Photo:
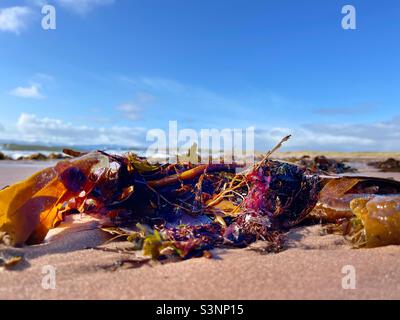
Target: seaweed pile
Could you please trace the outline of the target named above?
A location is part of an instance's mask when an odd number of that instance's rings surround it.
[[[372,166],[378,169],[383,172],[400,172],[400,161],[393,158],[388,158],[388,159],[384,161],[372,162],[368,163],[368,165]]]
[[[56,227],[70,214],[85,213],[101,219],[104,231],[133,243],[135,248],[154,259],[173,257],[184,259],[197,256],[209,256],[211,249],[218,247],[244,247],[257,240],[265,241],[269,251],[277,252],[284,247],[284,233],[306,220],[335,224],[335,232],[339,230],[348,237],[358,246],[370,245],[400,244],[400,213],[399,206],[400,182],[382,179],[349,177],[323,177],[295,164],[271,160],[270,155],[290,137],[286,137],[258,163],[239,173],[235,173],[240,165],[176,163],[153,164],[135,154],[113,155],[100,151],[83,154],[66,150],[68,154],[77,158],[60,161],[55,166],[41,171],[24,181],[0,190],[0,241],[7,245],[15,246],[39,244],[44,240],[49,230]],[[380,237],[388,232],[390,236]]]
[[[339,174],[346,173],[352,173],[357,171],[356,169],[349,166],[344,161],[340,161],[333,159],[328,158],[322,155],[311,158],[308,154],[298,159],[294,158],[288,160],[301,166],[306,168],[315,173],[320,173],[318,174],[327,173]]]

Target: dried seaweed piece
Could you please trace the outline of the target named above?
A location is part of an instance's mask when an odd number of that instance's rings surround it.
[[[23,259],[23,257],[21,256],[12,256],[7,258],[0,256],[0,267],[4,267],[6,269],[11,269],[15,266],[19,264]]]
[[[86,152],[76,151],[77,150],[68,149],[64,148],[66,149],[63,149],[63,153],[74,158],[80,157],[86,155],[84,154],[88,154]]]
[[[114,272],[120,269],[136,269],[141,267],[145,265],[149,265],[150,266],[149,262],[152,260],[150,259],[136,258],[138,259],[120,259],[110,265],[103,265],[99,267],[103,269],[103,270],[108,271]]]

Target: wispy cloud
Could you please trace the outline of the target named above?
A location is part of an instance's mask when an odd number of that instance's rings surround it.
[[[41,88],[41,84],[33,84],[27,87],[18,87],[14,89],[9,94],[17,97],[26,98],[40,99],[44,98],[43,94],[40,92]]]
[[[66,145],[107,145],[130,146],[140,147],[145,140],[145,129],[138,127],[125,127],[121,126],[105,127],[101,127],[81,126],[66,122],[59,119],[47,118],[41,118],[33,114],[22,113],[17,121],[17,133],[13,136],[18,136],[19,139],[27,142],[36,142]]]
[[[139,93],[133,102],[124,103],[116,107],[117,110],[121,111],[126,118],[132,120],[138,120],[144,108],[148,105],[153,101],[155,100],[155,97],[149,94],[145,93]]]
[[[38,81],[51,82],[52,82],[56,79],[51,75],[46,73],[44,73],[39,72],[35,74],[33,78]]]
[[[62,6],[72,11],[77,14],[84,15],[91,11],[95,8],[100,6],[104,6],[113,4],[116,0],[57,0],[57,4],[58,3]]]
[[[343,115],[347,116],[351,114],[356,114],[369,112],[374,110],[377,107],[373,104],[367,103],[358,106],[352,107],[336,107],[318,108],[314,110],[314,113],[320,115]]]
[[[238,114],[249,111],[240,101],[239,101],[200,86],[183,83],[172,79],[156,77],[139,77],[119,76],[115,78],[122,83],[125,83],[130,88],[139,92],[147,92],[158,98],[154,105],[157,110],[159,118],[165,118],[166,122],[171,119],[175,119],[181,121],[189,117],[193,119],[201,119],[204,125],[217,125],[217,121],[223,125],[237,118]],[[210,116],[205,117],[206,114]]]
[[[131,120],[137,120],[139,119],[139,115],[142,110],[141,107],[140,107],[134,103],[125,103],[118,106],[117,105],[117,110],[121,111],[126,117],[127,118]]]
[[[190,87],[172,79],[158,78],[142,77],[136,81],[136,83],[140,83],[148,87],[158,91],[167,91],[173,93],[181,93],[188,90],[189,88]]]
[[[50,2],[47,0],[26,0],[26,2],[30,5],[41,7],[42,7]]]
[[[26,28],[28,23],[31,18],[32,14],[32,10],[28,7],[24,6],[16,6],[14,7],[4,8],[0,9],[0,31],[12,32],[16,34],[20,34],[22,30]]]

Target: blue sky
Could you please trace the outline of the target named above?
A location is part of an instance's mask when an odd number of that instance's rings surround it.
[[[294,135],[288,149],[396,151],[400,150],[400,41],[400,2],[385,0],[342,1],[330,0],[320,1],[216,0],[48,0],[0,0],[0,141],[38,142],[52,144],[117,144],[133,146],[143,144],[148,128],[167,128],[169,120],[177,120],[179,128],[256,128],[256,148],[266,149],[287,132]],[[57,29],[46,31],[41,28],[41,7],[46,1],[57,9]],[[345,30],[341,28],[342,6],[350,4],[356,8],[357,30]]]

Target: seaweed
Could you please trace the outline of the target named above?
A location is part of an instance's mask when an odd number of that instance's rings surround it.
[[[289,159],[289,161],[295,163],[304,168],[306,168],[315,173],[335,174],[352,173],[357,172],[357,169],[353,168],[345,163],[345,161],[340,161],[333,159],[328,158],[322,155],[317,156],[313,158],[307,155],[306,155],[298,159],[296,158]]]
[[[21,256],[10,256],[8,257],[0,256],[0,268],[4,268],[8,270],[10,270],[12,269],[23,261],[23,257]]]
[[[400,161],[393,158],[388,158],[387,160],[383,161],[371,162],[367,164],[371,166],[372,166],[378,169],[383,172],[400,172]]]
[[[194,257],[212,257],[211,250],[220,247],[244,247],[258,240],[267,242],[262,252],[280,252],[283,248],[285,232],[309,219],[336,223],[336,228],[347,226],[347,233],[357,237],[357,242],[371,239],[368,220],[363,220],[356,208],[362,199],[368,201],[375,196],[400,193],[400,183],[390,180],[359,177],[325,177],[302,166],[270,159],[271,154],[291,137],[286,137],[259,162],[244,171],[236,173],[239,164],[195,164],[188,162],[153,164],[134,154],[114,155],[101,151],[86,153],[64,150],[72,158],[61,161],[51,168],[43,170],[26,180],[0,191],[0,240],[9,245],[37,244],[42,242],[49,229],[56,227],[68,214],[85,213],[102,219],[103,223],[101,229],[111,235],[110,241],[121,240],[131,242],[133,250],[142,250],[142,254],[154,260],[177,259],[188,259]],[[129,265],[133,267],[141,265],[144,260],[137,262],[122,261],[116,268]]]

